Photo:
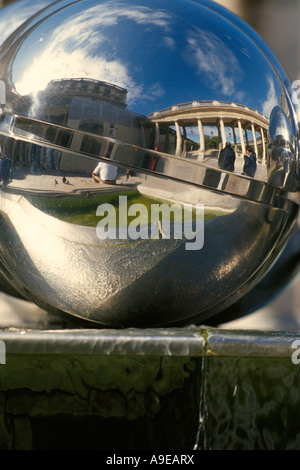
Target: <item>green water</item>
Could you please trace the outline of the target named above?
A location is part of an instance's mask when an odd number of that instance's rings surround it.
[[[95,194],[83,197],[65,196],[54,197],[36,196],[31,196],[28,198],[29,202],[42,211],[63,221],[83,226],[96,227],[100,220],[100,216],[96,214],[98,206],[104,204],[109,204],[114,207],[116,214],[116,221],[118,226],[119,216],[119,197],[124,195],[127,199],[127,205],[128,209],[135,204],[140,204],[145,207],[146,216],[143,217],[143,214],[128,215],[127,219],[128,224],[138,216],[142,223],[151,223],[151,209],[152,205],[162,204],[166,204],[170,207],[175,203],[168,201],[154,198],[146,196],[134,191],[127,192],[117,192],[101,194]],[[212,211],[205,210],[204,217],[206,219],[212,218],[223,214]],[[170,220],[174,221],[174,213],[170,210]],[[194,221],[196,217],[195,208],[191,214]]]

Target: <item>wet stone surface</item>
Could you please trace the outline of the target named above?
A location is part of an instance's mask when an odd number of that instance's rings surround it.
[[[0,396],[2,415],[0,423],[1,449],[155,449],[192,448],[197,431],[199,402],[199,382],[201,375],[201,358],[125,356],[104,356],[88,357],[72,355],[44,356],[24,356],[20,359],[18,355],[8,359],[9,372],[5,375],[5,368],[1,368],[2,375]]]
[[[226,357],[221,358],[210,358],[208,362],[206,382],[206,392],[205,399],[207,404],[206,411],[206,447],[211,449],[256,450],[295,450],[300,448],[300,434],[299,421],[297,417],[300,403],[299,392],[299,369],[289,359],[271,358],[237,358]]]

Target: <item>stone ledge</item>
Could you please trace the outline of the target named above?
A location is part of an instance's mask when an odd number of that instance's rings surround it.
[[[77,354],[130,355],[201,356],[205,355],[214,356],[237,356],[290,357],[293,350],[293,342],[300,338],[300,332],[279,331],[231,330],[227,330],[192,326],[187,328],[105,330],[99,329],[36,330],[14,329],[0,330],[0,340],[4,342],[7,354]]]
[[[201,356],[204,350],[205,340],[199,328],[191,328],[181,329],[151,329],[141,330],[137,329],[115,330],[98,330],[92,329],[72,330],[8,330],[0,331],[0,340],[5,343],[7,354],[76,354],[93,355],[97,354],[108,355],[114,354],[121,355],[146,355],[189,356]]]

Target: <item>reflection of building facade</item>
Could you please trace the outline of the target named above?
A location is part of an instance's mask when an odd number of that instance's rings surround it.
[[[152,128],[154,135],[154,144],[162,151],[180,157],[188,157],[202,161],[211,154],[206,147],[205,138],[213,129],[219,137],[220,147],[224,147],[226,141],[231,141],[237,154],[245,155],[246,145],[251,144],[262,163],[266,163],[266,150],[267,134],[269,121],[265,116],[250,108],[233,103],[210,101],[197,101],[175,106],[154,113],[148,116],[145,128]]]
[[[266,161],[266,151],[269,120],[265,116],[250,108],[233,103],[210,101],[197,101],[173,106],[163,110],[154,112],[146,117],[129,110],[126,103],[127,91],[123,88],[107,83],[90,79],[77,78],[56,80],[51,81],[46,88],[38,94],[36,102],[31,104],[35,109],[37,117],[45,123],[52,123],[57,126],[51,128],[45,124],[42,138],[63,149],[50,154],[46,148],[39,148],[27,142],[12,141],[13,147],[9,153],[17,164],[26,167],[37,164],[44,168],[70,172],[91,173],[96,164],[95,159],[105,157],[109,138],[115,139],[110,148],[110,159],[119,161],[124,164],[175,175],[180,172],[187,159],[197,161],[210,166],[214,166],[220,150],[228,140],[232,142],[237,155],[242,161],[246,145],[252,144],[258,157],[258,161],[265,165]],[[210,133],[216,135],[219,148],[213,149],[206,145]],[[66,129],[74,129],[80,132],[67,132]],[[181,158],[181,162],[167,156]],[[72,152],[76,153],[76,158],[72,158]]]
[[[120,108],[126,108],[126,99],[127,91],[120,87],[115,86],[111,84],[90,79],[85,79],[70,79],[52,80],[48,85],[45,90],[39,93],[39,102],[43,102],[43,107],[39,112],[43,120],[57,123],[63,125],[68,125],[73,100],[78,98],[87,99],[97,102],[101,101]],[[96,124],[91,122],[79,123],[92,130],[98,131]],[[74,121],[79,121],[80,117],[76,116]]]
[[[70,79],[54,80],[50,82],[45,90],[39,94],[40,102],[44,104],[39,113],[42,120],[66,126],[73,129],[96,134],[100,136],[116,138],[123,141],[128,141],[141,143],[141,134],[137,119],[138,115],[128,110],[126,104],[127,90],[105,82],[81,78],[79,79]],[[101,140],[85,139],[83,134],[74,135],[72,142],[68,142],[68,147],[72,150],[82,152],[96,157],[105,156],[106,142]],[[62,153],[60,160],[60,170],[67,171],[74,171],[74,162],[69,158],[69,154]],[[76,157],[76,171],[90,171],[95,163]],[[112,160],[114,156],[114,150],[111,155]]]

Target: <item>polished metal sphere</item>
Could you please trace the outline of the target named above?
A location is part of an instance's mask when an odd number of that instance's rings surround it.
[[[4,34],[0,19],[0,144],[3,152],[0,203],[0,268],[4,285],[50,312],[62,312],[107,327],[154,327],[206,322],[246,296],[270,271],[288,240],[295,225],[299,207],[292,198],[299,186],[299,134],[296,110],[292,101],[287,78],[269,49],[235,17],[211,1],[171,0],[126,0],[118,2],[99,0],[65,1],[44,5],[9,35]],[[19,1],[19,12],[24,14],[29,2]]]

